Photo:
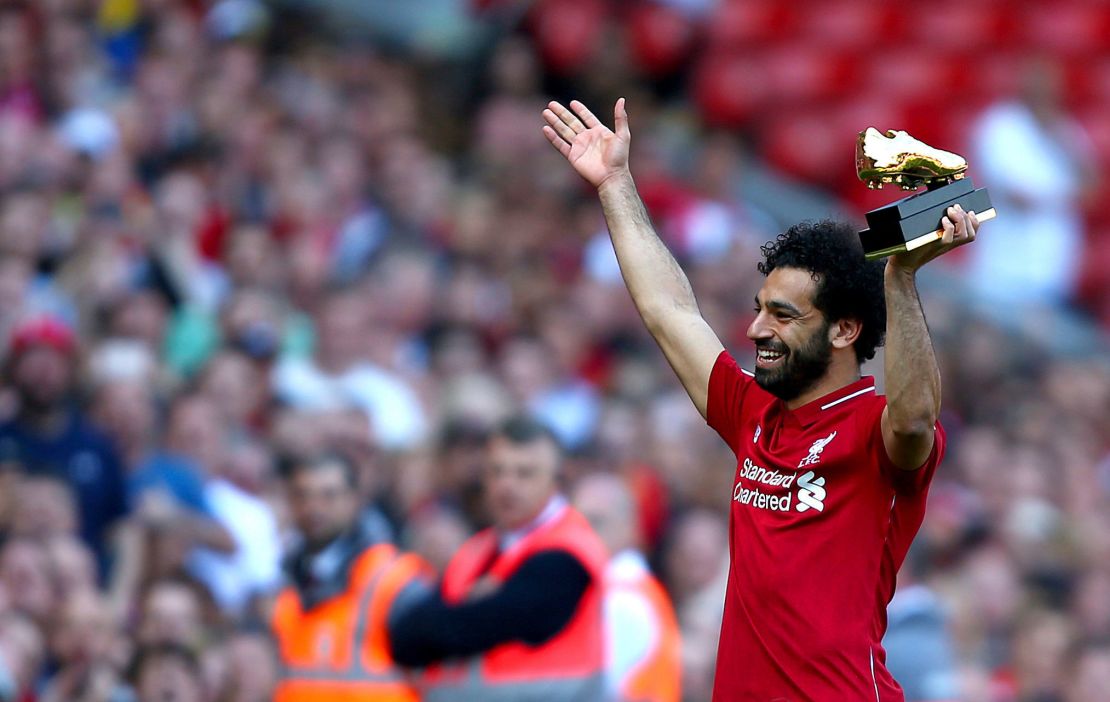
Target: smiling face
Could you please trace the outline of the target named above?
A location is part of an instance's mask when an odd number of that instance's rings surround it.
[[[755,380],[764,389],[787,402],[800,396],[819,382],[826,374],[831,363],[834,346],[831,336],[832,325],[814,304],[818,284],[807,270],[783,267],[772,270],[756,298],[756,318],[747,330],[757,349]]]

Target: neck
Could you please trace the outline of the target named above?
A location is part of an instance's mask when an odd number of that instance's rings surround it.
[[[785,403],[788,409],[794,410],[830,393],[858,381],[861,377],[860,369],[853,352],[851,358],[837,359],[835,356],[826,373],[816,382],[800,395]]]
[[[310,541],[306,539],[304,543],[304,551],[308,556],[313,557],[318,555],[340,541],[343,537],[352,532],[353,527],[336,533],[330,536],[316,540]]]
[[[544,501],[541,507],[527,518],[518,523],[500,528],[501,534],[506,535],[513,534],[522,530],[526,530],[536,525],[543,520],[545,513],[548,509],[553,507],[557,508],[563,501],[554,502],[559,494],[552,492]]]

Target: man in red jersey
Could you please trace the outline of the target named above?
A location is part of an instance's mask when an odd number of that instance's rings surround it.
[[[597,188],[624,279],[639,312],[701,414],[735,451],[737,463],[730,513],[731,564],[714,686],[714,702],[900,702],[904,695],[885,667],[881,641],[895,576],[923,516],[927,486],[944,452],[944,433],[937,422],[940,406],[940,377],[915,284],[915,271],[931,259],[974,239],[978,224],[975,215],[952,207],[943,221],[943,241],[872,264],[866,262],[854,231],[846,224],[823,222],[796,225],[763,248],[765,281],[756,298],[756,318],[747,331],[758,351],[754,373],[740,369],[700,313],[688,279],[654,231],[629,172],[629,121],[622,98],[614,108],[616,132],[607,129],[582,103],[549,103],[542,132],[579,174]],[[860,366],[882,342],[886,330],[886,397],[876,395],[873,378],[860,376]]]

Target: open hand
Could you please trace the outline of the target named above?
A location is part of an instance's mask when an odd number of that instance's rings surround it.
[[[943,233],[940,240],[910,251],[902,252],[891,256],[890,264],[907,270],[914,271],[935,258],[953,249],[973,241],[980,224],[974,212],[965,212],[959,204],[948,207],[946,216],[941,219]]]
[[[599,187],[610,178],[627,173],[630,136],[624,98],[619,98],[614,107],[615,132],[602,124],[586,106],[577,100],[569,103],[574,112],[553,100],[543,112],[547,125],[543,126],[542,131],[551,144],[567,159],[578,173],[595,187]]]

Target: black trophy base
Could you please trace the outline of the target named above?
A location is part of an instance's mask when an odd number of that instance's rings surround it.
[[[874,261],[904,251],[910,251],[940,239],[943,234],[941,222],[949,206],[959,204],[966,212],[974,211],[979,221],[989,220],[996,215],[986,188],[975,189],[970,177],[941,185],[931,186],[927,191],[913,195],[867,213],[866,217],[868,228],[859,232],[860,240],[867,260]]]

